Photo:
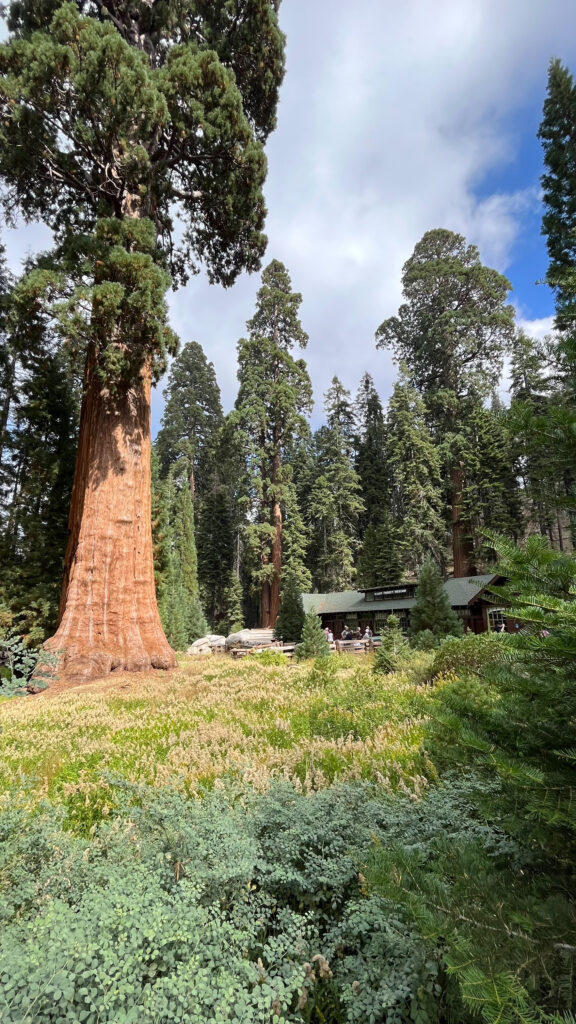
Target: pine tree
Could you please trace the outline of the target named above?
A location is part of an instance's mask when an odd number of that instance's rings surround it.
[[[172,364],[167,387],[164,393],[166,399],[161,428],[155,441],[162,474],[166,476],[170,468],[182,462],[186,468],[191,496],[194,501],[201,500],[211,482],[218,434],[223,422],[220,392],[212,362],[208,362],[201,346],[194,341],[185,345]]]
[[[462,622],[452,609],[444,587],[441,573],[432,559],[428,557],[425,561],[419,575],[415,602],[410,613],[410,633],[414,636],[429,629],[437,638],[449,635],[460,636],[463,630]]]
[[[159,460],[153,444],[151,456],[151,510],[155,585],[158,608],[163,627],[169,640],[167,625],[169,618],[168,600],[169,580],[171,569],[171,543],[170,512],[172,481],[171,475],[165,480],[160,478]]]
[[[303,659],[320,657],[324,657],[330,653],[330,648],[327,640],[322,628],[320,619],[313,608],[306,614],[302,631],[302,641],[295,650],[295,654],[298,659]]]
[[[556,297],[556,326],[568,343],[568,350],[574,346],[576,314],[576,197],[574,189],[574,180],[576,173],[576,87],[572,74],[558,59],[550,61],[547,94],[538,135],[543,145],[545,169],[542,179],[544,210],[542,222],[550,262],[546,278]]]
[[[402,563],[405,571],[418,573],[427,555],[439,561],[443,560],[446,529],[443,517],[444,507],[444,489],[442,484],[440,455],[426,423],[424,401],[408,382],[402,369],[400,379],[394,386],[387,410],[387,440],[391,520],[402,548]]]
[[[486,568],[494,563],[494,552],[486,541],[486,531],[491,530],[518,540],[523,534],[524,527],[521,497],[518,484],[518,463],[507,410],[493,410],[478,405],[472,412],[462,430],[467,446],[465,482],[462,493],[462,517],[467,523],[473,540],[477,564]]]
[[[381,646],[375,650],[374,669],[376,673],[388,674],[395,671],[399,666],[402,655],[406,653],[408,646],[400,627],[400,621],[396,615],[390,614],[387,618],[385,626],[381,633]]]
[[[355,400],[354,411],[356,427],[355,446],[356,452],[355,467],[359,480],[364,510],[360,513],[358,523],[359,533],[366,545],[365,533],[371,525],[375,527],[385,512],[390,510],[390,485],[386,426],[383,408],[371,376],[366,372],[362,378]]]
[[[382,514],[377,524],[370,524],[365,533],[358,561],[356,582],[358,586],[367,588],[382,585],[400,583],[405,576],[405,568],[410,560],[401,526],[387,513]]]
[[[198,575],[203,606],[210,623],[214,626],[226,617],[225,607],[234,561],[235,525],[229,489],[225,484],[217,483],[216,479],[202,500],[198,523]]]
[[[80,380],[74,361],[36,302],[29,303],[17,283],[12,289],[9,342],[13,356],[12,402],[9,429],[4,437],[8,488],[3,501],[2,529],[0,535],[0,589],[3,601],[12,610],[14,627],[38,644],[56,627],[68,528],[68,512],[72,487],[79,412]]]
[[[243,447],[232,413],[225,417],[216,438],[210,481],[207,490],[197,502],[196,534],[198,561],[198,574],[201,602],[211,624],[218,632],[222,632],[221,625],[228,617],[229,593],[232,575],[237,579],[241,571],[242,536],[245,526],[246,507],[244,502],[243,483],[245,469]],[[233,622],[242,618],[243,593],[239,593],[239,614],[234,613]]]
[[[211,280],[230,285],[242,270],[256,270],[265,249],[263,184],[266,171],[263,143],[274,126],[278,91],[283,72],[283,37],[277,26],[278,0],[253,0],[230,17],[229,5],[199,3],[126,6],[113,2],[102,7],[73,3],[43,6],[15,3],[8,7],[9,40],[0,47],[0,174],[6,208],[47,223],[58,243],[46,281],[46,296],[65,288],[67,301],[54,305],[54,312],[71,342],[84,348],[86,361],[78,456],[70,522],[72,527],[65,567],[61,623],[48,648],[60,652],[61,672],[79,681],[118,668],[168,667],[175,662],[160,625],[155,597],[150,516],[150,386],[162,373],[167,353],[175,351],[176,338],[167,325],[166,291],[203,260]],[[172,212],[175,202],[185,223],[176,247],[172,230]]]
[[[350,392],[343,385],[337,376],[333,376],[330,386],[324,397],[324,406],[326,414],[326,421],[329,428],[338,432],[340,436],[343,448],[351,458],[354,447],[356,428],[354,411],[350,398]]]
[[[572,545],[576,544],[576,486],[573,452],[576,423],[576,249],[575,239],[576,209],[574,178],[576,171],[576,86],[572,74],[557,59],[550,63],[547,92],[539,134],[543,147],[545,172],[542,178],[544,209],[542,228],[548,249],[549,263],[546,279],[555,294],[556,318],[555,322],[559,337],[557,360],[558,387],[554,402],[543,415],[525,416],[525,425],[531,436],[530,448],[545,457],[548,452],[552,453],[556,479],[562,481],[560,491],[569,510]]]
[[[339,591],[351,588],[355,576],[355,558],[359,547],[358,530],[358,519],[364,508],[360,492],[360,484],[353,460],[353,415],[348,393],[339,382],[335,377],[325,397],[326,425],[314,433],[304,476],[301,481],[302,501],[310,537],[309,562],[313,580],[313,589],[321,591]]]
[[[298,438],[306,435],[308,428],[303,414],[311,409],[312,401],[311,383],[304,361],[293,357],[291,351],[295,345],[304,348],[308,339],[299,321],[300,294],[292,292],[290,279],[285,267],[274,259],[263,272],[254,316],[248,321],[249,339],[241,339],[238,346],[239,386],[235,418],[244,440],[247,469],[247,485],[249,520],[246,536],[253,555],[252,584],[260,593],[260,621],[263,626],[274,625],[279,610],[282,563],[282,539],[285,508],[296,501],[289,467],[285,465],[286,455]]]
[[[376,332],[378,347],[391,347],[399,361],[405,362],[411,383],[424,398],[428,419],[435,441],[442,444],[444,480],[451,508],[450,519],[455,576],[470,575],[474,554],[470,530],[462,514],[462,494],[465,482],[467,448],[460,429],[472,409],[494,393],[500,378],[503,355],[513,336],[514,310],[504,303],[511,286],[503,276],[482,264],[476,247],[467,245],[463,237],[446,230],[436,229],[425,234],[404,266],[402,280],[405,301],[396,315],[384,321]]]
[[[312,575],[306,563],[309,541],[308,532],[300,506],[295,485],[292,479],[292,467],[286,466],[287,487],[285,493],[283,530],[282,579],[290,575],[294,576],[297,581],[300,593],[309,593],[312,587]]]
[[[297,578],[292,573],[285,574],[282,590],[282,600],[279,614],[275,624],[274,635],[276,639],[297,643],[301,640],[305,617],[301,592]]]
[[[182,588],[184,604],[184,618],[187,642],[191,642],[208,633],[208,626],[200,603],[197,570],[197,559],[194,528],[194,514],[188,481],[185,481],[175,495],[172,527],[175,553],[175,566]]]
[[[358,517],[363,508],[358,477],[352,463],[348,444],[336,425],[322,427],[314,434],[314,474],[310,488],[305,512],[310,532],[310,567],[312,571],[314,589],[324,592],[341,591],[351,588],[355,575],[355,557],[359,544],[357,533]]]
[[[236,570],[232,570],[229,576],[228,584],[225,591],[223,605],[224,613],[224,617],[218,625],[218,631],[227,635],[242,629],[244,625],[243,602],[243,592],[240,578]]]

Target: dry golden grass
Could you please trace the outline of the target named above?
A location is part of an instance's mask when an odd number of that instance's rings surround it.
[[[0,793],[32,788],[35,799],[43,796],[90,799],[96,790],[102,795],[107,785],[101,774],[111,773],[158,786],[172,783],[193,792],[229,778],[241,779],[262,791],[273,777],[285,777],[304,791],[325,786],[337,779],[365,777],[418,792],[429,769],[421,752],[422,726],[429,697],[427,688],[413,684],[413,673],[384,677],[373,676],[370,659],[333,658],[317,669],[312,663],[265,665],[252,658],[238,663],[224,657],[198,660],[185,659],[174,673],[123,674],[73,688],[48,691],[40,697],[10,700],[0,705]]]

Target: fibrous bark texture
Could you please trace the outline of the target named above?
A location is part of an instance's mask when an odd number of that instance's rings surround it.
[[[165,637],[157,609],[154,576],[151,519],[150,436],[150,406],[151,374],[145,366],[135,386],[110,395],[94,372],[94,353],[88,352],[78,451],[69,522],[70,536],[66,554],[58,631],[44,646],[57,654],[58,676],[80,683],[116,670],[168,669],[176,665],[176,658]]]
[[[272,544],[271,560],[274,567],[274,574],[271,580],[263,583],[261,588],[260,621],[262,628],[273,628],[280,610],[280,585],[282,565],[282,513],[280,503],[275,501],[273,512],[273,524],[275,532]]]

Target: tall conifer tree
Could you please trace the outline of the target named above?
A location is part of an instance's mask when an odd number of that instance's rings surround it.
[[[197,497],[201,499],[211,481],[217,437],[223,420],[220,392],[213,365],[208,361],[202,348],[196,341],[185,345],[172,364],[167,387],[164,393],[166,399],[161,428],[155,441],[162,474],[167,475],[169,469],[177,464],[183,464],[188,477],[191,497],[195,501]]]
[[[466,576],[472,572],[474,554],[470,528],[463,516],[463,491],[466,479],[466,445],[461,429],[472,409],[489,397],[499,382],[504,352],[513,337],[514,311],[505,301],[511,286],[503,276],[482,264],[475,246],[467,245],[463,236],[437,228],[425,234],[404,266],[402,280],[405,300],[396,315],[384,321],[376,332],[377,346],[391,348],[399,360],[405,362],[412,385],[422,394],[435,441],[442,444],[445,481],[449,497],[454,569],[455,576]]]
[[[445,504],[440,455],[427,426],[425,403],[419,394],[409,383],[403,370],[399,381],[395,384],[387,412],[387,440],[389,465],[391,518],[400,539],[403,551],[404,571],[418,572],[427,556],[433,556],[439,563],[443,561],[446,530],[443,514]]]
[[[355,466],[359,479],[364,509],[359,518],[359,528],[361,539],[370,525],[376,525],[389,508],[390,494],[390,486],[387,447],[387,436],[384,410],[370,374],[364,373],[356,397],[354,408],[355,422],[355,447],[356,451]]]
[[[312,408],[312,388],[304,360],[293,358],[292,351],[295,345],[304,348],[308,339],[299,320],[301,295],[292,291],[289,275],[282,263],[274,259],[263,272],[254,316],[248,322],[249,338],[240,340],[238,347],[239,371],[239,392],[236,404],[236,420],[243,434],[247,464],[247,481],[251,521],[247,529],[248,540],[254,555],[252,578],[260,596],[260,621],[262,626],[274,626],[280,606],[283,520],[287,503],[296,501],[290,467],[285,465],[286,453],[298,438],[306,435],[308,428],[303,414]]]
[[[67,337],[86,348],[85,384],[59,629],[49,646],[60,654],[62,673],[79,681],[118,668],[170,667],[175,661],[162,630],[155,599],[150,518],[150,386],[162,371],[167,351],[174,351],[175,338],[167,325],[166,289],[199,261],[205,263],[211,280],[229,286],[243,269],[256,270],[265,248],[263,184],[266,170],[262,144],[274,126],[278,91],[283,72],[283,38],[277,26],[278,0],[247,0],[231,18],[229,4],[177,3],[123,5],[115,1],[55,3],[14,2],[8,6],[9,39],[0,48],[0,169],[5,205],[31,219],[42,219],[55,233],[54,265],[70,301],[60,314]],[[185,224],[178,247],[173,242],[171,209],[177,202]],[[58,286],[53,275],[46,276],[47,290]]]
[[[8,381],[10,416],[4,439],[5,468],[0,537],[0,587],[3,599],[15,616],[14,625],[38,642],[42,641],[57,624],[59,597],[68,532],[68,513],[73,479],[81,387],[78,368],[68,346],[64,345],[46,315],[42,303],[18,283],[13,286],[10,298],[8,348],[10,361]]]
[[[312,478],[309,488],[305,513],[310,529],[310,566],[312,570],[314,589],[322,592],[341,591],[352,587],[355,576],[355,558],[359,546],[358,533],[358,518],[364,507],[360,491],[360,482],[353,463],[353,417],[348,394],[335,377],[325,397],[326,426],[320,428],[314,436],[314,457],[311,466]]]
[[[532,432],[535,447],[540,447],[544,437],[546,445],[550,442],[555,454],[555,464],[562,472],[564,494],[570,515],[572,542],[576,546],[576,473],[574,467],[574,436],[576,428],[576,194],[574,183],[576,176],[576,87],[572,73],[557,60],[553,60],[549,68],[548,87],[539,134],[543,145],[545,169],[542,179],[544,206],[542,230],[546,238],[549,260],[546,278],[555,295],[557,329],[560,337],[559,352],[559,378],[561,386],[556,403],[546,417],[534,418]]]

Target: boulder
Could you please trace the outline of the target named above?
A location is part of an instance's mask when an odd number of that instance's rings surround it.
[[[239,648],[243,647],[248,648],[264,646],[268,646],[274,642],[274,630],[271,628],[261,628],[257,629],[245,629],[229,635],[226,639],[226,648]]]
[[[195,655],[202,654],[211,654],[214,648],[221,648],[225,646],[226,640],[225,636],[214,634],[209,634],[194,641],[188,649],[187,654]]]

